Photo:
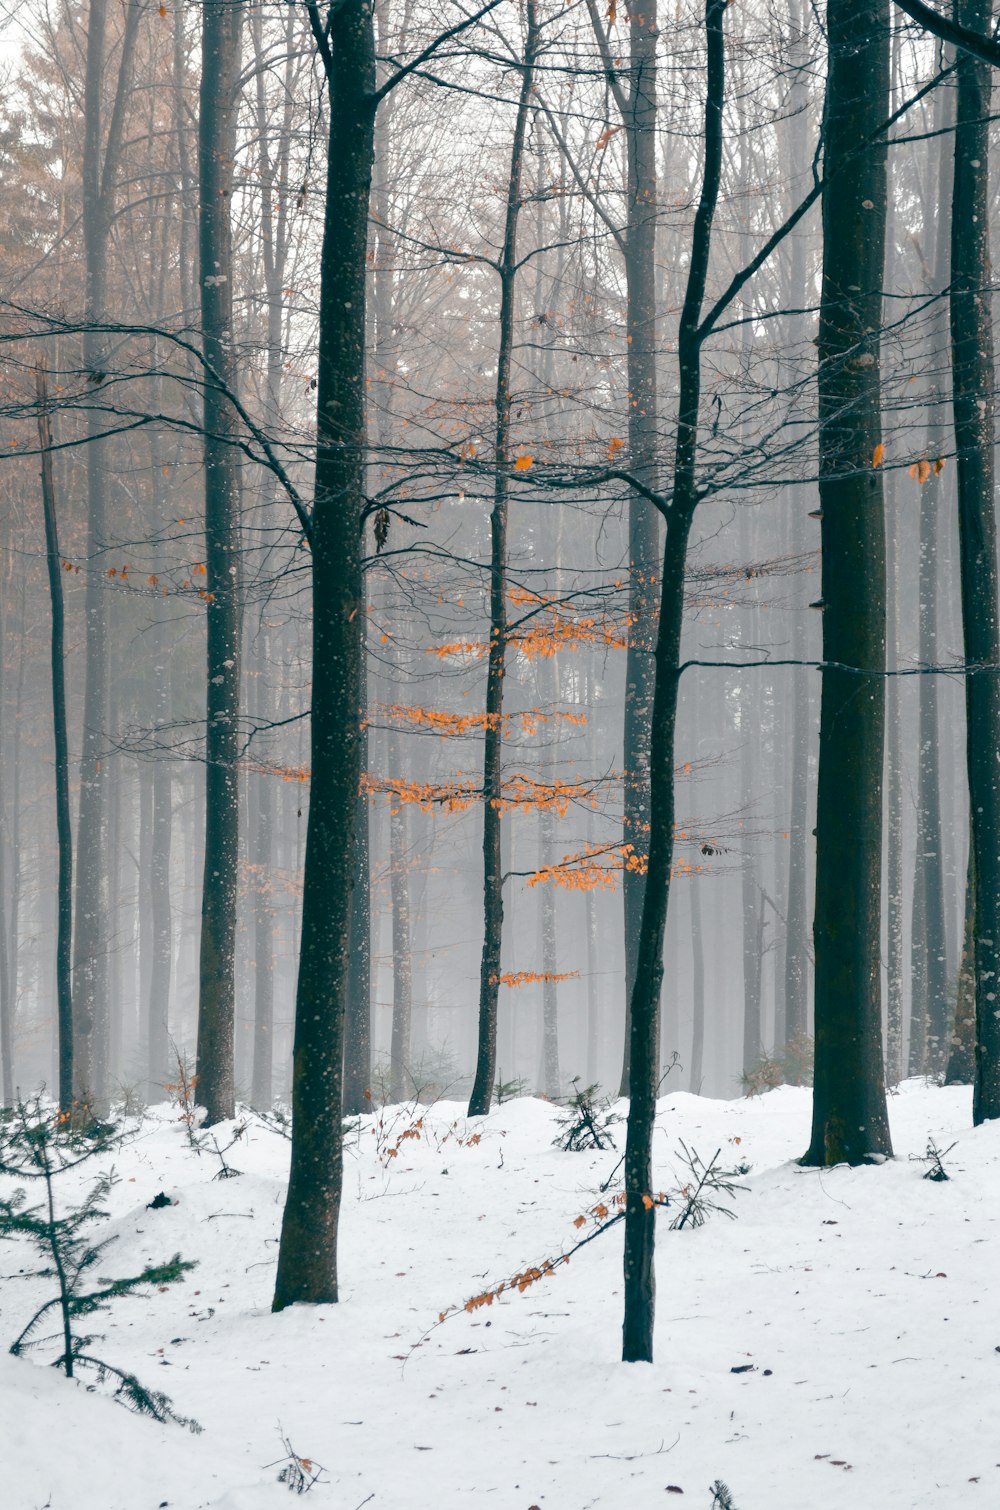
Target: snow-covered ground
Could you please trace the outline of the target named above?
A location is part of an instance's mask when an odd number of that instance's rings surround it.
[[[308,1501],[316,1509],[495,1510],[642,1510],[675,1502],[708,1510],[713,1480],[728,1483],[737,1510],[959,1510],[1000,1505],[1000,1334],[996,1226],[1000,1209],[1000,1124],[972,1130],[970,1092],[909,1082],[890,1100],[896,1162],[863,1170],[803,1171],[792,1162],[807,1144],[810,1093],[786,1088],[752,1101],[716,1102],[677,1093],[660,1102],[656,1141],[658,1186],[668,1190],[683,1180],[677,1141],[751,1165],[733,1222],[716,1215],[700,1230],[668,1231],[668,1212],[658,1217],[656,1365],[621,1364],[621,1225],[530,1288],[436,1325],[440,1312],[569,1247],[581,1236],[573,1221],[593,1206],[619,1155],[560,1152],[551,1146],[558,1111],[534,1098],[509,1103],[471,1124],[457,1103],[426,1111],[419,1136],[396,1141],[420,1113],[394,1107],[366,1122],[347,1161],[340,1255],[341,1304],[269,1313],[288,1143],[256,1124],[227,1156],[243,1175],[219,1182],[215,1157],[192,1153],[171,1107],[148,1114],[136,1139],[118,1152],[108,1231],[119,1235],[102,1268],[117,1275],[179,1252],[199,1265],[185,1282],[99,1317],[100,1354],[171,1395],[176,1409],[204,1424],[199,1436],[134,1417],[109,1398],[5,1350],[44,1291],[36,1281],[0,1285],[0,1503],[4,1510],[262,1510],[288,1503],[278,1424],[299,1455],[326,1466]],[[923,1152],[930,1134],[943,1147],[957,1137],[948,1183],[931,1183],[908,1155]],[[12,1275],[28,1258],[11,1244],[0,1250],[0,1273]],[[162,1189],[176,1204],[146,1209]]]

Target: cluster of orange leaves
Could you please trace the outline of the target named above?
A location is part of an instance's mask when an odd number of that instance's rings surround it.
[[[557,982],[579,978],[579,971],[559,972],[539,972],[527,970],[503,973],[494,978],[502,985],[509,988],[516,988],[523,985],[547,982]]]
[[[504,733],[509,735],[516,727],[525,735],[535,735],[540,724],[559,721],[577,725],[586,725],[586,714],[565,712],[542,713],[537,710],[498,715],[484,712],[465,714],[400,704],[389,704],[378,710],[384,717],[393,723],[429,730],[443,738],[457,737],[495,727],[499,723]]]
[[[528,886],[551,883],[567,890],[588,891],[596,888],[614,890],[623,871],[646,874],[648,857],[637,852],[631,843],[619,845],[589,846],[583,850],[566,856],[556,864],[542,867],[528,879]]]
[[[515,1292],[522,1294],[541,1278],[551,1275],[559,1267],[568,1263],[575,1252],[605,1229],[615,1224],[623,1217],[627,1199],[625,1192],[620,1191],[606,1202],[599,1202],[574,1219],[573,1225],[578,1230],[588,1226],[592,1229],[571,1248],[552,1259],[548,1258],[537,1265],[530,1265],[497,1285],[470,1298],[462,1306],[439,1312],[438,1321],[442,1323],[460,1311],[471,1314],[483,1307],[489,1307],[504,1293]],[[644,1194],[641,1200],[646,1211],[668,1204],[664,1191],[654,1195]]]
[[[940,457],[932,462],[926,459],[922,459],[908,467],[908,475],[922,486],[932,474],[938,476],[945,466],[945,459]]]
[[[445,783],[424,783],[393,777],[376,777],[366,773],[362,778],[361,789],[364,794],[385,793],[396,813],[404,805],[416,805],[421,811],[430,812],[439,807],[448,812],[459,812],[467,809],[482,798],[482,778],[461,778]],[[542,782],[523,774],[517,774],[504,781],[500,797],[492,800],[494,808],[501,812],[517,811],[528,812],[551,808],[563,817],[571,803],[591,796],[590,787],[583,783],[555,781],[550,783]]]
[[[933,475],[938,476],[945,467],[946,459],[940,456],[932,460],[923,458],[915,462],[908,467],[908,476],[922,486]],[[885,446],[883,442],[879,442],[875,447],[872,454],[872,469],[877,469],[882,466],[885,458]]]

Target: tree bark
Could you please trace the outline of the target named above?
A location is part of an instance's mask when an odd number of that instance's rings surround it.
[[[109,699],[107,656],[108,610],[102,558],[107,547],[107,478],[111,469],[108,442],[101,438],[106,422],[97,404],[89,413],[86,458],[88,508],[85,679],[77,837],[73,980],[75,1094],[84,1101],[100,1093],[92,1037],[107,1007],[108,849],[108,775],[104,749]],[[104,92],[106,61],[107,0],[90,0],[84,80],[84,129],[82,183],[87,322],[96,327],[106,316],[108,251],[119,171],[123,129],[139,23],[144,11],[138,6],[127,7],[114,97],[105,130]],[[106,374],[106,338],[93,327],[83,334],[83,364],[96,388]]]
[[[69,755],[65,689],[63,572],[59,544],[52,456],[48,390],[44,366],[36,367],[36,384],[42,493],[51,615],[50,657],[55,765],[55,808],[58,854],[56,969],[59,1109],[68,1112],[73,1103],[72,903],[72,834],[69,787]],[[6,1075],[10,1061],[11,1048],[9,1028],[0,1047]]]
[[[480,975],[477,1064],[468,1110],[471,1117],[489,1112],[496,1076],[497,1016],[503,923],[502,816],[503,703],[507,631],[507,537],[510,466],[511,373],[514,333],[518,222],[522,203],[521,186],[538,29],[535,0],[528,0],[524,58],[521,67],[521,83],[510,160],[503,249],[498,267],[501,289],[495,399],[494,502],[491,517],[490,613],[483,775],[483,869],[484,931]]]
[[[872,139],[888,115],[889,17],[885,0],[832,0],[828,7],[828,66],[825,126],[823,219],[824,255],[819,337],[820,494],[822,517],[823,672],[817,812],[817,875],[814,929],[816,1042],[812,1134],[804,1164],[826,1165],[891,1155],[883,1072],[881,1026],[880,914],[885,671],[885,543],[881,460],[880,345],[886,204],[886,150],[884,138]]]
[[[368,212],[374,152],[375,54],[371,9],[363,0],[350,0],[330,13],[328,49],[324,55],[329,95],[329,143],[321,271],[315,495],[311,539],[313,562],[313,678],[310,794],[293,1058],[291,1170],[281,1232],[273,1308],[338,1300],[337,1237],[343,1178],[342,1139],[344,1026],[349,972],[351,897],[356,861],[356,823],[361,769],[360,708],[362,677],[361,527],[365,500],[365,367]],[[317,11],[311,21],[322,28]]]
[[[967,755],[975,897],[974,951],[976,1008],[976,1051],[973,1111],[974,1125],[1000,1116],[1000,1013],[996,1010],[1000,964],[1000,674],[1000,615],[998,603],[994,485],[995,409],[989,223],[989,119],[993,76],[988,66],[964,52],[958,57],[954,173],[952,202],[950,310],[962,608],[966,674]],[[984,38],[989,36],[992,15],[984,0],[958,0],[957,20]]]
[[[199,965],[198,1068],[197,1100],[206,1109],[206,1126],[234,1115],[234,1015],[236,922],[239,855],[239,782],[238,778],[241,638],[240,627],[240,462],[235,442],[237,419],[229,396],[236,391],[237,373],[232,324],[232,250],[231,209],[244,6],[241,0],[204,0],[202,14],[202,71],[199,126],[199,237],[202,332],[205,362],[204,403],[206,642],[205,844]]]
[[[652,1361],[655,1302],[654,1246],[656,1209],[652,1201],[652,1140],[658,1079],[658,1015],[663,972],[663,949],[674,845],[674,761],[687,545],[697,501],[697,443],[701,377],[701,312],[707,278],[713,220],[721,180],[725,75],[723,24],[725,0],[706,0],[707,73],[704,124],[704,164],[701,191],[693,229],[687,286],[678,329],[679,396],[673,486],[663,554],[650,755],[651,793],[649,853],[635,985],[631,1000],[630,1042],[631,1090],[625,1153],[625,1206],[623,1361]]]

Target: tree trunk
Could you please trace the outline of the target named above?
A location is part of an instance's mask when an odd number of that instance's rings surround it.
[[[392,983],[391,1070],[390,1100],[397,1103],[417,1089],[412,1073],[411,1036],[412,1014],[412,973],[410,907],[408,868],[410,864],[407,805],[398,801],[389,813],[389,849],[392,961]],[[403,758],[399,733],[391,729],[388,740],[388,765],[391,776],[402,776]]]
[[[510,458],[511,373],[514,337],[517,232],[522,200],[521,185],[538,31],[535,0],[528,0],[524,59],[521,68],[522,79],[511,152],[503,249],[498,267],[501,289],[495,399],[494,498],[491,520],[490,613],[483,776],[483,866],[484,930],[480,975],[477,1063],[468,1115],[480,1115],[489,1111],[496,1077],[497,1017],[503,922],[503,882],[501,844],[502,810],[503,702],[507,630],[507,535]]]
[[[349,973],[351,896],[356,864],[356,827],[361,771],[360,707],[362,683],[361,525],[365,501],[365,362],[368,211],[373,162],[375,98],[375,49],[370,6],[354,0],[331,12],[327,69],[330,119],[325,212],[321,264],[315,500],[311,536],[313,567],[313,684],[311,738],[311,778],[293,1056],[291,1170],[282,1224],[273,1308],[278,1311],[295,1302],[317,1303],[337,1301],[337,1235],[343,1178],[342,1143],[344,1026]]]
[[[722,166],[722,117],[725,77],[723,22],[725,0],[706,0],[707,80],[704,122],[705,153],[702,186],[693,230],[687,287],[678,330],[679,396],[672,494],[663,555],[650,757],[651,789],[649,853],[635,985],[631,1001],[630,1043],[631,1091],[625,1154],[625,1209],[623,1361],[653,1361],[655,1206],[652,1201],[652,1139],[658,1078],[658,1018],[663,969],[663,950],[674,845],[674,759],[687,545],[697,501],[697,440],[701,378],[701,315]]]
[[[202,331],[205,362],[204,403],[206,646],[205,842],[199,965],[198,1070],[197,1098],[209,1125],[234,1115],[234,1024],[235,952],[239,854],[239,780],[238,776],[240,687],[240,463],[235,441],[236,417],[229,395],[236,392],[237,374],[232,325],[233,291],[231,212],[244,5],[241,0],[204,0],[202,15],[202,72],[199,127],[199,236]]]
[[[107,478],[111,470],[108,442],[101,437],[108,421],[95,404],[89,414],[86,453],[88,512],[84,704],[78,812],[73,976],[75,1093],[86,1101],[96,1090],[93,1036],[99,1018],[107,1009],[108,848],[107,813],[108,774],[104,748],[109,698],[107,657],[108,611],[102,558],[107,547]],[[135,46],[142,8],[127,7],[115,93],[105,132],[103,104],[106,61],[107,0],[90,0],[84,82],[84,130],[82,178],[87,320],[94,327],[106,318],[107,264],[127,95],[130,89]],[[95,387],[103,381],[107,367],[106,337],[93,327],[83,334],[83,363]]]
[[[947,1084],[975,1084],[976,1006],[975,973],[975,883],[972,854],[970,850],[966,877],[964,923],[955,997],[954,1023],[945,1078]]]
[[[629,466],[635,476],[655,491],[658,485],[657,296],[656,240],[658,205],[656,48],[660,44],[656,0],[646,0],[630,12],[629,91],[624,115],[627,168],[627,223],[625,248]],[[638,855],[646,855],[650,816],[650,739],[655,669],[654,656],[659,558],[659,530],[656,509],[644,496],[633,492],[628,505],[629,615],[623,738],[624,782],[623,840]],[[630,1002],[635,979],[646,876],[643,868],[623,869],[626,1004]],[[621,1095],[629,1093],[630,1024],[626,1012]]]
[[[1000,1015],[996,1008],[1000,959],[1000,680],[995,669],[1000,660],[994,485],[995,414],[989,222],[989,119],[993,76],[989,68],[964,51],[958,55],[954,174],[952,204],[950,309],[962,607],[966,665],[967,763],[971,811],[971,842],[975,880],[975,931],[976,1053],[973,1117],[975,1125],[1000,1116]],[[991,12],[983,0],[959,0],[956,19],[985,38],[991,30]]]
[[[886,953],[886,1041],[889,1058],[889,1075],[893,1084],[899,1080],[904,1012],[903,889],[903,776],[901,746],[901,689],[898,677],[891,675],[897,669],[900,619],[898,600],[898,486],[896,474],[892,473],[885,482],[886,536],[886,618],[887,632],[886,665],[887,670],[885,764],[886,796],[885,813]],[[914,1038],[911,1013],[910,1054],[917,1048],[922,1062],[924,1043],[924,1022],[920,1021],[918,1039]],[[922,901],[922,894],[916,894],[915,903]]]
[[[823,201],[824,257],[819,339],[820,495],[822,518],[823,672],[817,812],[817,875],[814,929],[816,1042],[812,1134],[805,1164],[826,1165],[891,1155],[882,1063],[880,927],[885,640],[885,542],[881,462],[880,343],[886,202],[886,150],[884,138],[872,139],[888,115],[889,14],[885,0],[829,0]]]
[[[59,1109],[68,1112],[73,1102],[72,909],[72,834],[69,787],[69,758],[65,690],[63,572],[59,546],[46,373],[40,364],[36,370],[41,477],[51,615],[51,686],[55,756],[55,807],[58,855],[56,969]],[[11,1054],[11,1033],[0,1020],[0,1052],[3,1056],[5,1105]]]

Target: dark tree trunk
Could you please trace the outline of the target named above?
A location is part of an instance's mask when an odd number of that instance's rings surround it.
[[[482,805],[483,815],[484,932],[480,976],[477,1062],[468,1115],[480,1115],[489,1111],[496,1077],[497,1017],[503,924],[503,876],[501,846],[502,812],[503,702],[507,631],[507,537],[510,455],[511,374],[514,334],[518,222],[522,203],[521,186],[538,32],[535,0],[527,0],[527,24],[521,86],[511,152],[503,249],[498,267],[501,289],[495,399],[494,502],[491,517],[490,632],[487,676]]]
[[[828,7],[828,67],[825,123],[823,220],[824,254],[819,340],[820,493],[822,517],[823,676],[817,809],[817,873],[815,923],[815,1062],[812,1137],[804,1163],[825,1165],[891,1155],[883,1073],[881,1023],[880,911],[885,682],[885,543],[881,461],[880,344],[886,203],[886,151],[884,138],[872,139],[888,115],[889,14],[885,0],[832,0]]]
[[[41,365],[36,370],[39,445],[41,456],[41,478],[51,615],[51,686],[55,756],[55,807],[58,853],[56,968],[58,1071],[59,1110],[67,1112],[73,1104],[72,910],[72,835],[69,787],[69,756],[65,690],[63,572],[59,546],[46,373]],[[1,1052],[6,1077],[11,1053],[10,1033],[2,1033],[4,1024],[0,1021]]]
[[[350,934],[350,977],[348,986],[345,1049],[344,1113],[353,1115],[367,1110],[370,1104],[371,1068],[371,977],[370,818],[367,795],[361,791],[357,801],[354,881],[352,887]],[[361,728],[361,771],[367,769],[369,742],[367,728]],[[365,696],[358,714],[363,717],[367,700]],[[368,680],[362,669],[362,687]]]
[[[236,923],[239,857],[239,779],[238,775],[240,684],[240,463],[235,438],[237,420],[230,396],[236,392],[237,376],[232,324],[233,290],[231,211],[244,6],[241,0],[204,0],[202,14],[202,71],[199,126],[199,236],[202,331],[205,362],[204,419],[206,590],[206,736],[205,843],[199,966],[198,1069],[197,1098],[209,1125],[234,1115],[234,1015]]]
[[[296,1003],[292,1094],[293,1130],[290,1178],[283,1218],[273,1308],[278,1311],[295,1302],[320,1303],[337,1301],[337,1235],[343,1176],[342,1145],[344,1027],[349,973],[351,897],[356,865],[356,826],[361,770],[360,707],[362,683],[361,525],[365,500],[365,365],[368,210],[373,163],[375,99],[375,49],[370,6],[357,0],[331,11],[327,68],[330,126],[321,271],[315,495],[311,543],[313,566],[313,676],[310,801],[306,847],[299,976]]]
[[[722,168],[722,115],[725,81],[723,23],[725,0],[706,0],[707,69],[703,182],[693,230],[687,287],[678,330],[679,397],[673,484],[663,555],[650,756],[651,792],[649,855],[635,984],[631,1000],[630,1044],[631,1090],[625,1154],[625,1207],[623,1361],[653,1361],[655,1206],[652,1202],[652,1140],[658,1079],[658,1018],[663,969],[663,949],[673,855],[675,739],[687,545],[697,501],[697,438],[701,380],[701,312],[708,270],[712,227]]]
[[[996,1008],[1000,962],[1000,678],[994,669],[1000,661],[994,485],[995,412],[989,221],[989,120],[992,84],[991,69],[963,51],[958,58],[952,221],[950,314],[963,626],[966,665],[967,766],[971,809],[971,841],[975,879],[975,929],[976,1053],[973,1118],[975,1125],[1000,1116],[1000,1015]],[[991,30],[991,12],[983,0],[959,0],[955,15],[963,25],[986,38]]]

